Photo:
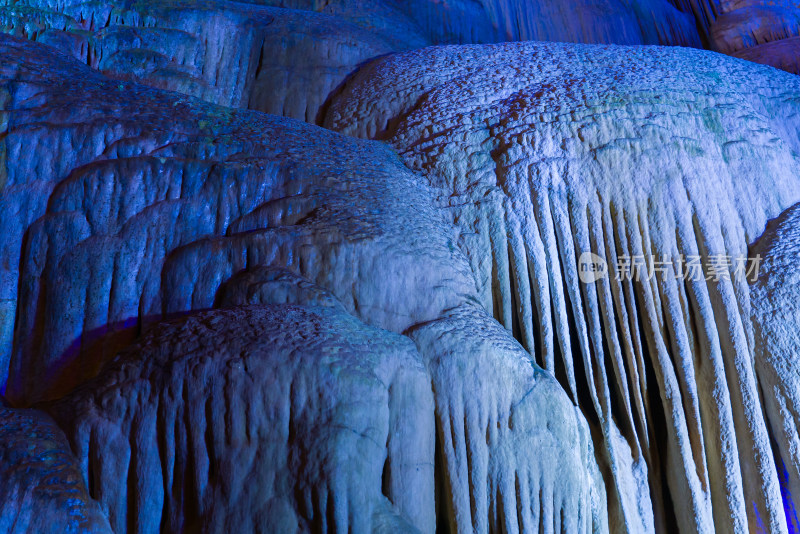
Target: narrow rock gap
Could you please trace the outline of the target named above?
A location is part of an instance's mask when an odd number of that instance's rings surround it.
[[[94,460],[92,459],[97,457],[96,454],[94,440],[94,436],[90,435],[88,439],[87,464],[87,483],[89,495],[94,499],[98,499],[99,497],[97,490],[96,476],[98,475],[95,471]]]
[[[537,347],[527,347],[522,332],[521,321],[523,321],[520,296],[519,295],[519,283],[518,278],[515,273],[515,268],[514,257],[511,249],[512,245],[510,241],[507,241],[509,272],[509,280],[511,299],[511,320],[512,318],[511,330],[513,337],[519,341],[525,349],[531,352],[535,351]]]
[[[638,413],[636,392],[639,385],[635,383],[634,374],[630,368],[629,358],[624,354],[621,357],[622,363],[623,380],[627,382],[631,396],[631,402],[630,425],[634,437],[638,438],[640,448],[642,448],[642,441],[646,431],[639,417],[637,417]],[[614,312],[613,316],[616,332],[622,332],[620,320],[620,314]],[[623,349],[628,351],[633,359],[633,347],[627,347],[621,343],[620,345]],[[625,309],[625,304],[623,301],[620,305],[620,309]],[[626,298],[620,290],[619,296],[622,299]],[[616,297],[612,292],[612,298]]]
[[[215,454],[214,437],[214,432],[213,425],[209,423],[215,420],[212,407],[212,398],[210,395],[206,400],[204,409],[205,415],[206,426],[204,434],[204,438],[208,459],[208,474],[207,478],[210,485],[216,480]]]
[[[537,297],[542,298],[534,288],[533,271],[529,262],[528,273],[528,283],[531,288],[531,300],[530,304],[531,310],[531,326],[533,342],[534,346],[531,349],[531,355],[540,367],[545,368],[545,350],[544,341],[542,333],[543,319],[540,315],[539,307],[535,301]],[[568,384],[563,366],[563,362],[561,362],[562,372],[564,375],[564,381],[557,375],[558,362],[554,362],[555,368],[552,370],[562,384]],[[551,322],[555,319],[552,313],[553,306],[552,295],[550,299],[551,305]],[[525,245],[525,258],[527,262],[528,254],[527,245]]]
[[[126,518],[126,523],[128,532],[138,532],[137,523],[138,523],[140,511],[137,506],[138,486],[137,473],[138,453],[136,443],[136,439],[139,429],[140,422],[133,421],[129,433],[129,441],[128,445],[129,451],[129,460],[127,468],[126,481],[126,503],[127,509],[125,510]]]
[[[577,359],[570,355],[564,355],[573,358],[573,365],[575,373],[576,387],[576,391],[579,406],[590,424],[595,425],[600,425],[599,415],[594,411],[594,404],[591,397],[587,374],[583,358],[578,354]],[[570,340],[570,347],[580,347],[577,331],[577,327],[572,308],[569,294],[567,288],[564,270],[562,261],[558,261],[561,273],[562,288],[567,316],[567,330]],[[562,383],[562,386],[568,391],[569,383]]]
[[[558,340],[554,340],[553,346],[554,352],[554,375],[565,391],[570,392],[570,388],[566,364],[564,358],[567,356],[562,353],[561,344]],[[555,325],[557,320],[556,315],[556,304],[555,297],[551,294],[551,325]],[[576,337],[573,330],[572,319],[567,326],[570,337]],[[588,398],[579,401],[580,405],[589,400]],[[568,310],[568,316],[572,314]],[[542,360],[545,355],[541,355]],[[573,402],[576,400],[573,397]]]
[[[449,503],[452,497],[451,493],[448,488],[447,475],[443,452],[442,431],[438,417],[436,423],[435,442],[434,471],[436,530],[436,534],[451,534],[451,514],[449,508]]]
[[[626,409],[623,395],[616,380],[609,380],[609,371],[614,371],[614,365],[611,355],[611,348],[605,328],[600,329],[603,354],[603,362],[606,372],[606,382],[609,392],[609,402],[611,411],[610,415],[616,424],[618,429],[634,452],[638,448],[634,446],[636,436]]]
[[[164,532],[168,529],[167,519],[169,515],[170,492],[169,481],[172,475],[169,471],[168,458],[169,454],[167,440],[168,430],[163,398],[159,398],[159,402],[155,405],[157,439],[158,455],[161,462],[162,478],[163,483],[164,501],[162,505],[161,516],[159,528],[159,532]]]
[[[645,400],[650,432],[650,443],[649,456],[651,460],[650,470],[649,481],[655,523],[664,526],[666,532],[678,532],[678,524],[671,492],[666,475],[668,468],[666,460],[668,451],[663,449],[669,440],[667,429],[667,422],[654,368],[651,361],[653,352],[650,347],[646,336],[641,334],[640,341],[642,346],[643,360],[645,375]],[[637,311],[643,309],[639,294],[634,288],[632,292]],[[637,314],[636,319],[638,323],[639,332],[645,332],[642,314]],[[656,500],[656,496],[661,496],[661,503]]]

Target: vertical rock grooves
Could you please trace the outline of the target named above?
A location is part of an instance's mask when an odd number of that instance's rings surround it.
[[[447,511],[451,532],[539,532],[548,533],[571,532],[603,532],[608,530],[603,482],[597,470],[589,430],[582,417],[574,417],[575,409],[554,379],[535,365],[521,346],[508,337],[508,333],[479,307],[468,305],[450,311],[437,320],[412,327],[409,333],[425,359],[433,383],[439,445],[442,451],[445,491],[450,494]]]
[[[798,199],[797,139],[799,82],[793,77],[708,53],[680,50],[517,43],[505,45],[430,48],[379,60],[359,71],[329,108],[326,125],[352,135],[383,138],[395,147],[409,166],[423,173],[440,194],[442,208],[462,230],[459,242],[477,276],[483,305],[533,353],[540,338],[542,366],[556,372],[555,355],[563,357],[562,385],[603,435],[598,453],[607,470],[611,531],[663,531],[668,517],[675,517],[681,531],[749,530],[785,531],[786,525],[778,479],[753,365],[753,337],[747,281],[734,273],[736,258],[743,257],[768,220]],[[609,266],[610,275],[588,284],[580,280],[579,257],[590,251]],[[616,280],[615,267],[626,258],[641,256],[654,276]],[[703,272],[684,279],[680,271],[696,255]],[[709,265],[727,256],[729,263],[718,278]],[[652,422],[664,418],[668,435],[661,441]],[[375,105],[390,89],[397,96],[386,106]],[[669,497],[661,491],[662,475],[667,477]]]
[[[173,93],[109,79],[36,43],[0,35],[0,80],[8,94],[9,185],[1,192],[16,203],[0,203],[0,218],[13,230],[0,265],[15,284],[15,332],[4,394],[17,405],[36,403],[49,410],[67,432],[91,497],[98,501],[115,532],[258,531],[430,532],[438,519],[457,531],[607,532],[606,496],[585,422],[556,381],[482,308],[468,260],[454,241],[456,230],[433,202],[432,190],[387,147],[263,113],[219,107]],[[440,518],[434,515],[435,420],[440,436]],[[507,269],[516,260],[504,243],[495,257]],[[500,283],[496,289],[511,299],[517,294]],[[412,334],[421,353],[402,332]]]
[[[221,285],[242,269],[264,265],[287,268],[331,289],[348,310],[368,317],[374,323],[398,332],[421,320],[430,320],[474,294],[472,276],[450,240],[451,231],[430,204],[429,193],[385,146],[353,140],[294,121],[257,113],[220,108],[132,84],[122,86],[56,55],[44,55],[42,46],[4,37],[3,50],[20,61],[1,70],[4,87],[11,90],[8,112],[9,183],[2,193],[8,201],[0,204],[0,219],[9,224],[2,265],[15,306],[15,339],[8,374],[3,376],[9,398],[20,404],[59,395],[95,372],[98,366],[149,324],[167,315],[215,306]],[[414,288],[421,284],[428,298],[417,299]],[[406,231],[425,238],[406,239]],[[424,255],[429,263],[410,261]],[[80,110],[67,117],[62,110]],[[148,124],[146,133],[137,125]]]
[[[139,3],[107,1],[91,3],[67,1],[54,3],[47,0],[1,0],[0,5],[0,31],[52,46],[110,77],[183,93],[220,105],[260,110],[313,122],[326,97],[359,63],[394,50],[405,49],[407,45],[331,15],[232,2],[178,0],[169,2]],[[409,36],[409,43],[424,45]]]
[[[10,534],[76,534],[81,533],[108,534],[112,531],[100,507],[90,496],[64,433],[48,415],[36,410],[21,410],[9,408],[0,402],[0,500],[0,530]]]
[[[225,532],[374,532],[430,532],[434,524],[433,465],[433,407],[429,381],[414,345],[405,337],[365,326],[340,307],[267,306],[259,305],[205,312],[154,328],[90,383],[49,407],[67,430],[76,455],[92,481],[92,493],[103,506],[115,532]]]

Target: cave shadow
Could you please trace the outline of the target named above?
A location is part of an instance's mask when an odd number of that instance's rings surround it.
[[[161,322],[177,319],[203,310],[190,310],[168,314],[153,314],[140,317],[134,316],[87,331],[75,338],[59,357],[46,363],[46,370],[35,379],[40,382],[34,399],[25,399],[21,401],[5,398],[6,403],[12,407],[23,408],[35,404],[54,401],[70,393],[99,375],[105,367],[153,326]],[[21,378],[9,376],[9,382]]]

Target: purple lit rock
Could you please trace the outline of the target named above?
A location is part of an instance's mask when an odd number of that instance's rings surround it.
[[[112,530],[98,503],[91,499],[77,461],[74,457],[64,434],[47,414],[36,410],[19,410],[6,407],[0,400],[0,531],[10,534],[110,534]]]
[[[51,408],[69,435],[95,499],[107,510],[114,532],[298,532],[327,531],[372,532],[376,524],[395,532],[432,532],[434,524],[434,427],[431,385],[417,350],[408,338],[369,327],[340,309],[285,306],[247,306],[203,313],[157,326],[120,356],[95,379]]]

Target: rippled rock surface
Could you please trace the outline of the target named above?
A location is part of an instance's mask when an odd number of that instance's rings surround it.
[[[461,230],[457,242],[477,276],[481,302],[562,384],[594,426],[606,473],[611,531],[718,530],[746,531],[760,525],[775,533],[787,529],[779,479],[753,361],[754,343],[749,286],[745,276],[734,276],[735,258],[745,258],[767,223],[800,198],[799,166],[800,84],[795,76],[708,52],[675,49],[518,43],[501,45],[430,48],[384,58],[362,68],[331,105],[325,124],[348,134],[385,140],[439,192],[439,206]],[[579,258],[593,252],[611,273],[590,284],[581,282]],[[641,257],[648,276],[625,276],[624,260]],[[685,276],[686,258],[696,257],[701,275]]]
[[[99,505],[90,496],[77,462],[74,458],[68,442],[63,432],[49,416],[41,411],[12,409],[0,404],[0,521],[0,531],[11,534],[75,534],[79,533],[108,534],[112,532],[108,522]]]
[[[367,327],[341,309],[286,306],[247,306],[203,313],[156,327],[119,357],[93,382],[62,400],[53,409],[67,430],[97,500],[107,509],[114,532],[285,532],[334,531],[371,532],[374,524],[392,524],[395,532],[431,531],[434,524],[434,441],[432,396],[425,369],[413,343],[408,338]]]
[[[751,294],[755,332],[755,364],[764,397],[765,408],[776,447],[776,461],[780,471],[785,494],[791,499],[786,505],[790,529],[797,530],[800,526],[794,501],[800,493],[800,405],[800,370],[798,359],[800,352],[798,296],[800,292],[800,280],[798,276],[798,262],[800,258],[800,206],[794,205],[770,224],[765,232],[753,246],[751,253],[763,257],[758,279],[751,286]]]
[[[341,135],[289,119],[216,106],[173,93],[108,78],[41,45],[3,35],[0,82],[3,92],[3,186],[0,218],[11,231],[3,244],[3,376],[5,395],[17,405],[37,403],[65,428],[91,498],[98,502],[115,532],[342,529],[357,532],[434,531],[437,524],[467,530],[607,531],[606,497],[586,422],[553,377],[480,307],[474,274],[454,239],[457,231],[433,202],[433,190],[386,146]]]

